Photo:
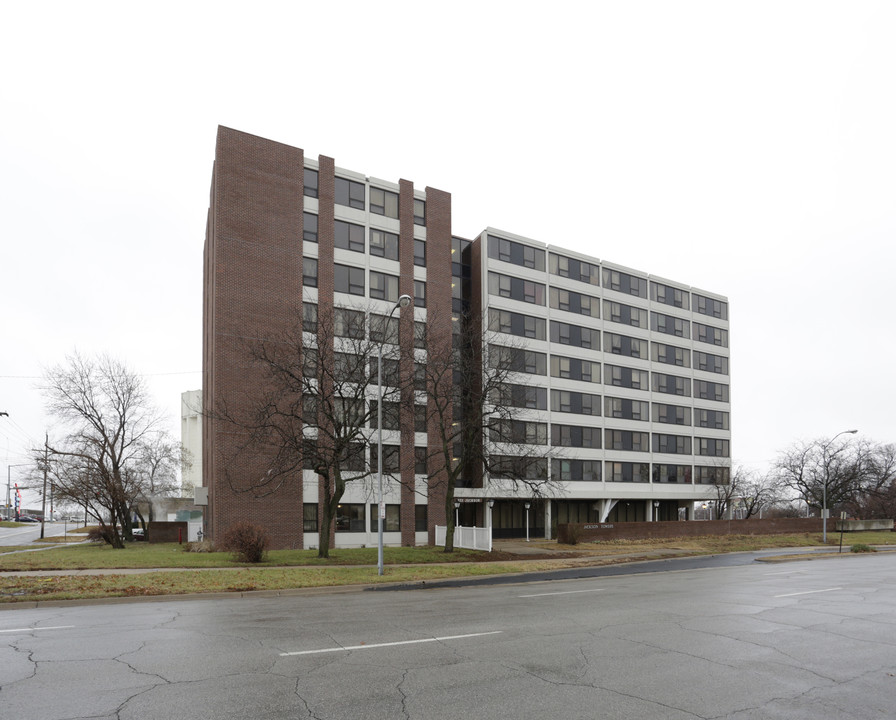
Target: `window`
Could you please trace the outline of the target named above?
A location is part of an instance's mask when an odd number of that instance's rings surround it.
[[[382,407],[382,428],[385,430],[400,430],[400,404],[397,402],[384,401]],[[376,400],[370,401],[370,413],[369,424],[372,429],[377,429],[378,415],[378,405]],[[384,361],[384,370],[386,370],[386,364]]]
[[[653,403],[653,422],[690,426],[691,424],[691,409],[687,407],[668,404]]]
[[[492,477],[530,480],[547,480],[547,459],[513,456],[491,456],[490,469]]]
[[[695,354],[695,366],[700,370],[721,374],[728,375],[729,371],[729,362],[727,357],[697,351]]]
[[[620,303],[604,300],[604,319],[613,322],[646,329],[648,320],[648,312],[644,309]]]
[[[647,341],[618,334],[605,332],[604,335],[604,343],[605,351],[613,354],[646,359],[648,355],[647,351],[648,345]]]
[[[333,355],[334,360],[333,377],[334,381],[345,383],[363,383],[366,376],[366,357],[361,355],[349,353],[337,353]],[[355,416],[364,412],[354,404],[355,398],[345,398],[343,404],[347,414],[343,416],[347,423],[354,425],[361,424]]]
[[[551,253],[550,256],[550,272],[556,275],[596,286],[600,286],[600,272],[598,266],[579,260]]]
[[[318,216],[312,213],[304,212],[303,215],[303,240],[316,243],[318,242]]]
[[[302,395],[302,421],[305,425],[316,426],[318,422],[318,410],[317,395],[307,393]]]
[[[660,373],[653,373],[653,391],[656,392],[690,397],[691,393],[691,380],[688,378]]]
[[[598,383],[601,381],[600,376],[600,363],[581,359],[551,355],[551,375],[554,377]]]
[[[696,312],[724,320],[728,320],[728,306],[727,302],[711,298],[694,293],[695,308]]]
[[[303,257],[303,285],[307,287],[318,287],[318,259],[309,257],[305,257]]]
[[[600,416],[600,396],[592,394],[571,391],[559,390],[551,390],[551,411],[558,412]]]
[[[424,532],[428,531],[428,509],[426,505],[415,505],[415,532]]]
[[[364,504],[352,504],[342,503],[337,506],[336,524],[335,528],[336,532],[365,532]]]
[[[489,329],[494,332],[500,332],[538,340],[546,340],[546,320],[510,311],[503,310],[489,309]]]
[[[507,371],[542,375],[546,375],[547,357],[545,353],[531,351],[520,348],[512,348],[492,344],[489,348],[489,364],[491,368]]]
[[[650,478],[648,463],[612,462],[614,463],[608,463],[608,475],[607,480],[613,482],[649,482]]]
[[[304,182],[303,192],[304,196],[315,198],[318,198],[319,176],[318,171],[306,167],[304,170]]]
[[[385,504],[385,516],[383,519],[383,532],[398,532],[401,530],[400,523],[400,505],[396,504]],[[378,531],[379,527],[379,506],[376,502],[369,505],[370,511],[370,522],[371,532]]]
[[[726,330],[694,322],[694,336],[697,341],[712,344],[723,347],[728,347],[728,331]]]
[[[697,454],[703,456],[729,457],[729,440],[725,439],[709,438],[695,438],[697,445]]]
[[[426,267],[426,244],[424,240],[414,239],[414,265],[422,267]]]
[[[396,445],[389,445],[383,444],[383,473],[396,474],[401,472],[400,451],[400,446]],[[378,447],[377,443],[371,443],[370,448],[370,468],[375,471],[378,467]]]
[[[364,338],[365,334],[365,315],[363,311],[352,310],[343,308],[334,308],[334,335],[337,337],[344,337],[358,339]]]
[[[684,367],[690,367],[690,350],[660,343],[652,343],[652,360],[656,362]]]
[[[389,317],[384,315],[370,314],[370,340],[377,343],[382,342],[390,344],[399,344],[399,318],[393,316]]]
[[[604,369],[604,384],[635,389],[648,390],[648,379],[649,375],[647,371],[637,369],[605,364]]]
[[[316,333],[318,328],[318,305],[311,303],[303,302],[303,309],[302,328],[304,332]]]
[[[363,296],[365,293],[365,272],[363,268],[334,264],[334,291],[339,292]]]
[[[648,402],[644,401],[624,398],[605,397],[604,406],[604,415],[607,417],[641,421],[649,421],[649,416]]]
[[[649,452],[649,433],[636,431],[605,429],[605,444],[604,446],[606,450],[623,450],[637,452]]]
[[[378,188],[370,187],[370,213],[381,215],[392,218],[398,219],[399,215],[398,204],[399,206],[399,194]]]
[[[647,298],[647,280],[626,273],[604,268],[603,271],[603,287],[609,289],[643,298]]]
[[[428,457],[428,448],[424,446],[416,446],[414,449],[415,466],[414,470],[417,475],[427,475],[428,473],[427,463]]]
[[[729,413],[723,411],[703,409],[695,409],[695,425],[699,427],[729,430]]]
[[[491,399],[493,404],[508,407],[516,407],[540,410],[547,410],[547,389],[535,386],[506,383],[502,383],[493,390]]]
[[[691,438],[688,436],[684,436],[668,434],[659,434],[655,433],[653,436],[653,452],[659,453],[676,454],[691,454]]]
[[[364,443],[350,443],[348,447],[345,449],[340,462],[340,467],[343,471],[362,472],[366,470],[366,447]]]
[[[383,359],[383,372],[382,377],[384,386],[396,388],[400,386],[400,378],[399,361],[394,359]],[[369,376],[374,383],[378,377],[378,358],[373,356],[370,360]]]
[[[545,285],[520,278],[489,272],[489,294],[538,305],[545,305]]]
[[[688,291],[672,287],[660,283],[650,282],[651,300],[667,305],[683,309],[688,310],[690,306]]]
[[[688,321],[673,316],[660,313],[651,312],[651,329],[658,332],[684,338],[689,338],[688,325]]]
[[[601,445],[601,432],[599,428],[583,426],[577,426],[557,424],[551,423],[551,445],[557,447],[578,447],[585,448],[600,449]]]
[[[365,187],[364,183],[348,180],[343,178],[335,177],[335,204],[342,205],[361,210],[365,210]]]
[[[600,331],[566,323],[551,321],[551,342],[594,350],[600,350]]]
[[[427,304],[426,295],[426,284],[424,281],[414,280],[414,306],[420,308],[426,308]]]
[[[601,481],[601,461],[597,460],[584,460],[556,458],[551,460],[552,474],[552,479],[562,481]]]
[[[512,420],[499,420],[494,423],[490,430],[490,436],[493,442],[542,445],[547,445],[547,423]]]
[[[415,198],[414,201],[414,225],[426,226],[426,202],[423,200]]]
[[[301,352],[302,356],[301,360],[302,364],[302,374],[306,377],[317,377],[318,371],[318,349],[311,347],[304,347]]]
[[[318,532],[318,505],[315,503],[303,503],[303,531],[310,533]]]
[[[414,404],[414,432],[423,433],[427,432],[428,424],[427,405],[423,404]]]
[[[725,384],[709,382],[701,380],[694,380],[694,395],[698,398],[712,400],[722,402],[729,402],[729,386]]]
[[[334,226],[334,243],[336,248],[345,249],[362,253],[365,251],[364,237],[364,227],[362,226],[338,220],[336,220]]]
[[[594,317],[599,317],[599,303],[598,299],[572,291],[552,287],[550,290],[550,306],[557,309],[578,314]]]
[[[398,287],[399,283],[398,277],[378,272],[370,271],[370,298],[386,300],[392,302],[397,302],[399,295]]]
[[[545,254],[544,250],[513,241],[489,235],[488,240],[488,257],[535,270],[543,271],[545,266]]]
[[[730,484],[730,468],[726,467],[712,466],[695,466],[695,479],[698,484],[706,484],[725,485]]]
[[[653,467],[653,482],[658,483],[684,483],[691,484],[692,471],[690,466],[680,465],[655,464]]]
[[[425,322],[421,321],[414,321],[414,347],[420,349],[426,349],[427,345],[427,327]]]

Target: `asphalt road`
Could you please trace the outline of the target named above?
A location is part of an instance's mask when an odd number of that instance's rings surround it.
[[[0,527],[0,546],[27,545],[40,537],[41,523],[28,523],[14,528]],[[63,536],[66,531],[70,531],[80,526],[74,523],[52,522],[45,522],[45,537]]]
[[[759,563],[693,568],[689,559],[667,562],[667,571],[566,580],[397,592],[350,592],[190,601],[147,602],[0,611],[0,706],[3,718],[124,720],[332,718],[638,718],[736,718],[740,720],[784,718],[892,718],[896,701],[896,555],[882,554],[780,564]]]

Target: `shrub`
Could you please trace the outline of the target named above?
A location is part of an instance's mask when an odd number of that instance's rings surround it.
[[[89,529],[87,533],[87,539],[91,542],[103,542],[111,544],[111,536],[110,532],[107,528],[103,528],[99,526],[94,526]]]
[[[583,530],[582,525],[574,524],[567,525],[565,541],[568,545],[577,545],[580,541]]]
[[[202,553],[206,553],[217,552],[213,542],[209,540],[201,540],[203,541],[191,542],[187,542],[183,547],[183,552]]]
[[[242,562],[257,563],[264,560],[270,541],[266,531],[263,527],[245,521],[234,524],[224,533],[223,542],[224,549],[233,552],[235,559]]]
[[[862,553],[877,552],[876,549],[866,544],[856,544],[851,546],[850,552],[855,553]]]

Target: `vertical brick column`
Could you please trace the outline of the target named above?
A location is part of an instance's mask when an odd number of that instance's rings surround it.
[[[411,307],[400,311],[399,340],[400,347],[399,372],[402,385],[400,416],[401,499],[400,504],[401,541],[403,546],[415,546],[415,450],[414,416],[415,394],[413,384],[414,362],[414,312]],[[399,236],[399,259],[400,265],[399,294],[407,294],[414,298],[414,190],[412,182],[400,179],[399,208],[400,231]]]
[[[427,344],[435,356],[445,357],[450,351],[452,341],[451,244],[451,194],[432,188],[426,187],[427,207]],[[447,491],[447,472],[443,469],[430,480],[428,495],[429,544],[435,544],[434,526],[446,524],[445,502]],[[429,430],[430,454],[440,446],[439,432],[432,424],[439,422],[433,417]]]
[[[295,312],[301,297],[301,237],[303,170],[303,150],[222,127],[218,131],[206,252],[205,371],[206,406],[217,411],[223,403],[237,419],[249,416],[261,389],[261,376],[251,365],[243,338],[271,339],[289,330],[296,321]],[[277,490],[276,504],[252,491],[252,485],[268,471],[268,456],[260,448],[251,453],[240,452],[246,436],[237,426],[213,421],[207,439],[207,479],[214,504],[209,531],[219,541],[225,529],[238,520],[248,520],[267,527],[274,547],[291,547],[300,540],[302,492],[300,477],[285,483]]]

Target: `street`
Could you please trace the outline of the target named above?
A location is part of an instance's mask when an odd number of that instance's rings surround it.
[[[292,596],[108,604],[36,609],[11,609],[0,612],[0,699],[5,717],[41,720],[84,718],[224,720],[228,718],[581,718],[890,718],[896,687],[896,556],[881,554],[778,564],[753,563],[693,569],[669,560],[669,571],[567,580],[453,588],[312,593]]]
[[[28,523],[14,528],[0,527],[0,546],[28,545],[40,537],[41,523]],[[81,526],[75,523],[57,522],[45,522],[45,537],[53,537],[62,536],[67,533]]]

